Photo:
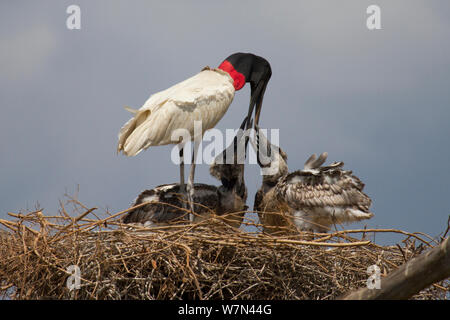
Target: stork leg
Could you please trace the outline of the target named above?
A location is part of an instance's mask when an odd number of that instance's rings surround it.
[[[184,193],[185,192],[185,188],[184,171],[184,144],[179,144],[178,146],[179,150],[180,164],[180,193]]]
[[[183,199],[181,199],[182,208],[188,210],[188,208],[185,197],[186,193],[186,188],[184,172],[184,147],[185,145],[180,143],[178,146],[179,150],[180,164],[180,184],[179,193],[183,195]],[[189,216],[190,221],[191,220],[191,216]]]
[[[195,162],[199,147],[200,143],[200,141],[194,140],[194,147],[192,156],[192,160],[190,170],[189,178],[187,184],[187,189],[189,206],[191,211],[189,217],[190,221],[193,222],[195,213],[194,212],[194,204],[193,200],[194,194],[194,183],[195,167],[196,163]]]

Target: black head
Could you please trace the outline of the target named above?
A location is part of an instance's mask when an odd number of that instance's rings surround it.
[[[255,125],[255,131],[256,145],[252,140],[252,143],[257,155],[257,161],[262,170],[263,180],[266,182],[277,182],[278,178],[288,173],[287,156],[285,152],[279,147],[272,144],[266,137],[263,132],[258,125]]]
[[[247,153],[247,147],[249,140],[249,131],[244,131],[245,125],[247,122],[247,118],[245,118],[242,123],[240,128],[234,138],[232,143],[216,157],[210,168],[210,174],[222,182],[223,186],[228,189],[241,185],[244,185],[244,164]]]
[[[246,82],[250,83],[251,89],[251,94],[246,128],[247,130],[250,126],[251,117],[256,104],[255,117],[255,124],[259,124],[259,118],[262,107],[263,98],[267,84],[269,81],[272,74],[271,67],[267,60],[259,56],[249,53],[235,53],[226,58],[218,68],[228,72],[234,81],[235,90],[240,90]]]

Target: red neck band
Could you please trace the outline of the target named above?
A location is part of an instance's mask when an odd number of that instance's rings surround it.
[[[233,66],[229,61],[226,60],[222,62],[222,64],[217,68],[226,72],[233,78],[234,82],[234,86],[236,91],[241,89],[245,84],[246,79],[244,75],[235,70]]]

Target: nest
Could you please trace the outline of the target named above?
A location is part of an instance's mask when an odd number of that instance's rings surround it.
[[[41,209],[23,214],[10,214],[14,220],[0,220],[3,227],[0,232],[0,296],[7,299],[254,299],[262,300],[275,299],[333,299],[345,293],[367,285],[369,266],[376,265],[380,268],[381,276],[388,274],[402,264],[439,243],[426,235],[395,230],[366,229],[360,230],[344,230],[327,234],[280,236],[266,235],[258,231],[248,232],[230,227],[225,223],[224,218],[214,217],[194,225],[177,225],[148,229],[141,227],[131,227],[120,223],[120,217],[132,208],[100,219],[95,214],[95,208],[88,209],[75,199],[69,199],[77,215],[69,215],[62,203],[58,216],[45,216]],[[416,295],[412,299],[448,299],[449,281],[434,284]],[[404,240],[396,246],[381,246],[369,240],[370,235],[378,232],[395,232],[404,236]],[[255,222],[247,219],[243,224],[255,226],[256,230],[262,227]],[[79,276],[79,284],[74,278]]]

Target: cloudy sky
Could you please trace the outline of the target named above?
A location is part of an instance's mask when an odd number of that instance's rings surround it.
[[[265,95],[261,123],[263,128],[280,128],[280,146],[288,153],[290,170],[299,169],[310,154],[328,151],[330,161],[341,161],[365,182],[367,194],[372,198],[375,217],[359,226],[395,228],[437,236],[445,230],[450,210],[450,150],[449,146],[450,130],[450,4],[447,0],[347,1],[120,1],[17,1],[0,3],[0,218],[7,218],[7,213],[34,209],[38,201],[46,214],[54,214],[65,193],[74,194],[79,185],[79,199],[87,206],[116,212],[127,208],[140,191],[162,184],[178,181],[178,167],[170,161],[171,146],[152,148],[131,159],[116,153],[117,133],[130,116],[123,106],[140,107],[149,96],[197,73],[206,65],[216,66],[230,54],[239,51],[256,53],[270,61],[273,73]],[[238,127],[246,111],[250,92],[247,86],[236,94],[233,104],[217,127],[222,130]],[[261,179],[257,165],[248,165],[246,171],[250,207]],[[66,7],[75,3],[81,7],[81,30],[68,30]],[[373,3],[381,7],[381,30],[368,30],[366,8]],[[196,182],[218,184],[209,174],[207,164],[197,168]],[[376,236],[379,241],[396,241],[394,236]]]

